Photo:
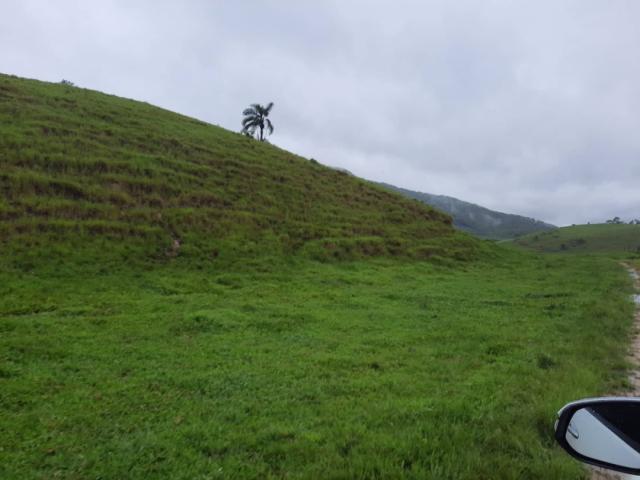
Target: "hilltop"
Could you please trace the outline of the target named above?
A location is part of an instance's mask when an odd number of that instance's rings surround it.
[[[81,250],[83,257],[111,254],[160,258],[182,256],[203,260],[232,261],[267,255],[294,255],[322,259],[380,256],[471,258],[481,245],[473,239],[454,231],[448,215],[356,178],[265,143],[259,142],[221,128],[143,103],[80,88],[0,75],[0,147],[2,166],[0,174],[0,237],[6,250],[33,254],[40,249],[49,256],[58,251],[65,255]]]
[[[590,224],[586,225],[575,225],[556,229],[556,230],[529,235],[516,239],[514,244],[539,252],[593,253],[622,254],[628,255],[640,253],[640,225],[616,224]]]
[[[531,233],[555,229],[555,226],[535,219],[518,215],[499,212],[471,203],[451,197],[408,190],[383,183],[382,186],[402,194],[407,197],[415,199],[453,216],[453,224],[456,228],[483,238],[494,239],[509,239]]]

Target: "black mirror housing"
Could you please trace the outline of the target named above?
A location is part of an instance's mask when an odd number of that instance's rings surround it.
[[[555,439],[564,450],[575,458],[585,463],[615,471],[631,474],[640,474],[640,399],[623,397],[606,397],[581,400],[567,404],[558,413],[558,418],[555,425]]]

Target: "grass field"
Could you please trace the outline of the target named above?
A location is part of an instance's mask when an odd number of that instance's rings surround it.
[[[198,270],[179,262],[154,268],[84,273],[57,269],[25,274],[5,264],[1,270],[0,403],[0,478],[376,478],[561,479],[582,478],[583,469],[553,445],[551,430],[556,409],[570,399],[603,393],[619,387],[625,366],[624,352],[631,316],[628,278],[615,263],[595,258],[539,258],[518,253],[505,254],[504,259],[452,269],[422,263],[403,263],[385,260],[342,264],[300,263],[235,271]]]
[[[83,249],[94,239],[120,242],[140,246],[132,256],[178,255],[229,263],[265,255],[295,255],[320,259],[352,259],[382,256],[421,258],[473,258],[481,244],[453,230],[450,217],[414,200],[410,200],[368,182],[234,132],[146,104],[89,90],[0,75],[0,243],[19,254],[43,247],[47,255],[53,246],[61,251]],[[92,255],[100,250],[90,248]]]
[[[546,232],[528,235],[514,240],[514,244],[541,252],[582,253],[594,253],[612,255],[640,255],[640,225],[614,224],[593,224],[591,225],[578,225],[560,228]]]
[[[631,284],[616,260],[606,256],[541,255],[480,240],[453,230],[449,216],[349,175],[229,131],[144,104],[87,90],[0,75],[0,479],[297,478],[578,479],[586,471],[552,443],[552,426],[556,409],[571,400],[621,389],[626,377],[625,355],[632,319]],[[584,234],[590,248],[598,243]]]

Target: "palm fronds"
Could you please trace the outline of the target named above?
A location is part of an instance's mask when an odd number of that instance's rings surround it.
[[[269,119],[267,118],[274,104],[272,101],[265,106],[258,104],[252,104],[242,112],[244,116],[242,123],[243,127],[241,133],[253,137],[258,131],[258,138],[260,141],[264,141],[264,130],[266,129],[269,135],[273,133],[274,129],[273,125]]]

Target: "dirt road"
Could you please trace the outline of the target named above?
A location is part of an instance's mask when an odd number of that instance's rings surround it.
[[[634,282],[636,293],[634,296],[636,307],[632,344],[629,352],[629,358],[634,367],[629,376],[629,380],[632,386],[631,390],[620,393],[616,393],[616,395],[627,396],[640,397],[640,273],[628,264],[622,264],[628,271]],[[617,480],[640,479],[640,476],[629,475],[612,473],[608,471],[594,468],[591,476],[591,480]]]

